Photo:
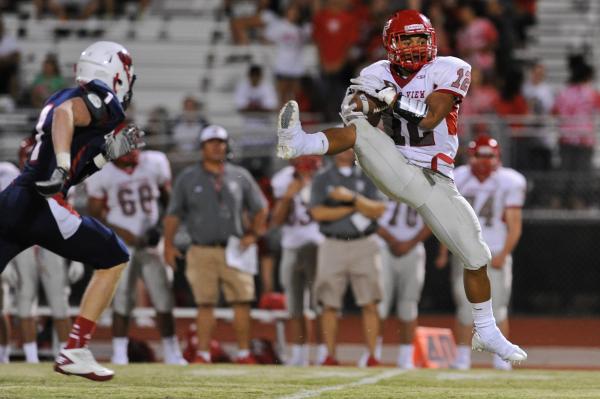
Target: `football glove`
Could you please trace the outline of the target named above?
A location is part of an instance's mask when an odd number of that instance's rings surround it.
[[[114,131],[104,136],[105,140],[105,146],[104,151],[108,161],[113,161],[130,152],[135,149],[142,148],[146,144],[142,141],[142,137],[146,134],[135,125],[131,124],[119,131]]]
[[[350,82],[353,84],[348,87],[355,92],[363,92],[373,97],[379,98],[377,94],[380,91],[386,88],[385,82],[376,76],[372,75],[362,75],[357,77],[350,80]]]
[[[350,121],[354,120],[358,118],[367,118],[362,112],[355,111],[356,104],[350,103],[355,94],[354,90],[349,87],[346,91],[346,94],[342,102],[340,112],[339,114],[344,124],[345,125],[349,125]]]
[[[61,192],[68,177],[68,171],[61,167],[56,167],[53,172],[49,180],[35,182],[36,189],[38,193],[45,197],[51,197]]]

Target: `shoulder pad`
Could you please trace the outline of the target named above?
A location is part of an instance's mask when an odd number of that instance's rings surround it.
[[[106,105],[100,95],[93,91],[89,91],[84,89],[82,97],[92,117],[92,121],[99,121],[103,119],[106,115],[108,111]]]

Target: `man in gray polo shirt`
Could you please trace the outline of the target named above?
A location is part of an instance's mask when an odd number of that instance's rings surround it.
[[[379,320],[376,305],[382,299],[381,262],[379,248],[374,234],[377,229],[377,220],[385,210],[385,203],[379,200],[379,194],[373,183],[354,163],[354,152],[350,149],[335,156],[333,165],[314,177],[311,193],[310,210],[313,219],[319,222],[321,232],[326,238],[319,248],[315,289],[317,301],[324,307],[321,321],[324,339],[329,353],[323,365],[338,365],[335,355],[337,328],[337,314],[343,304],[343,297],[349,280],[357,303],[362,309],[364,332],[370,356],[367,365],[372,366],[378,365],[378,361],[375,357],[375,350],[379,327]]]
[[[243,250],[256,244],[257,239],[265,232],[268,209],[266,200],[255,182],[247,170],[226,162],[228,141],[228,133],[220,126],[210,125],[203,130],[200,137],[202,157],[202,162],[187,168],[179,174],[175,182],[173,192],[164,222],[165,250],[165,259],[170,266],[175,267],[175,259],[181,255],[174,244],[174,237],[180,222],[184,222],[193,242],[186,255],[186,275],[191,286],[198,309],[197,323],[198,347],[195,363],[211,363],[209,345],[215,322],[213,311],[219,297],[219,284],[222,288],[226,301],[232,304],[234,312],[234,325],[239,349],[237,363],[256,363],[249,352],[250,328],[250,302],[254,300],[254,279],[248,263],[243,261],[234,268],[231,257],[226,260],[226,247],[231,248],[237,244],[231,242],[237,237],[239,241],[239,249]],[[244,223],[246,215],[248,222]]]

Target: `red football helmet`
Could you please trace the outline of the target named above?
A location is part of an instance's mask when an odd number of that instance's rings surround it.
[[[386,23],[383,30],[383,45],[387,52],[388,58],[390,62],[410,72],[415,72],[423,66],[434,59],[437,54],[437,41],[435,31],[429,19],[424,15],[414,10],[403,10],[395,13]],[[404,46],[402,43],[402,36],[412,36],[415,35],[424,35],[427,39],[427,45]]]
[[[19,154],[18,152],[19,160],[19,165],[20,169],[23,169],[25,165],[28,160],[32,150],[35,145],[36,141],[34,136],[30,136],[22,140],[19,147]]]
[[[312,174],[320,168],[322,164],[322,157],[318,155],[306,155],[290,160],[290,162],[294,167],[297,173],[302,174]]]
[[[498,142],[494,139],[486,135],[481,135],[469,143],[469,151],[471,171],[481,182],[491,175],[491,173],[497,169],[500,164],[500,148]]]

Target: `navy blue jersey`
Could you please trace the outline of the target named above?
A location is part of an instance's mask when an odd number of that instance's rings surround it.
[[[107,85],[98,80],[94,80],[84,85],[59,91],[52,95],[45,103],[36,126],[36,142],[29,159],[20,176],[16,179],[15,184],[25,186],[31,186],[37,181],[48,180],[56,167],[56,161],[52,139],[52,128],[54,109],[63,103],[73,98],[80,97],[84,99],[92,116],[92,121],[90,125],[85,127],[75,127],[71,147],[71,168],[63,189],[65,195],[70,187],[79,183],[97,170],[93,162],[94,157],[103,151],[104,143],[104,136],[119,126],[125,120],[125,113],[119,101]]]

